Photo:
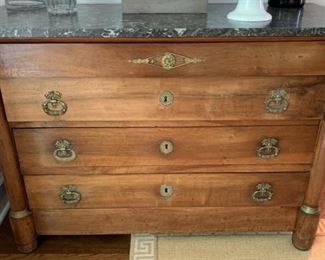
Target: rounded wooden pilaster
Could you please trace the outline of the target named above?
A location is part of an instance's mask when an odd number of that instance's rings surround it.
[[[296,220],[295,231],[294,229],[292,240],[295,247],[301,250],[306,250],[310,249],[312,245],[315,238],[316,232],[318,227],[320,211],[319,204],[321,196],[325,181],[325,122],[324,119],[321,123],[319,132],[317,145],[312,169],[310,175],[310,179],[308,185],[307,190],[305,194],[304,204],[299,208]]]
[[[6,187],[8,196],[11,206],[10,221],[17,247],[20,252],[29,253],[33,251],[37,246],[36,233],[32,216],[28,209],[28,205],[27,198],[22,176],[20,172],[16,150],[10,127],[8,125],[4,111],[1,95],[0,96],[0,163],[2,167]]]

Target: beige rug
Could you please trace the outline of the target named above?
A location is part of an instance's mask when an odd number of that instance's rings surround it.
[[[318,236],[311,251],[307,252],[300,251],[294,248],[291,243],[291,234],[253,234],[249,235],[245,234],[229,235],[174,235],[132,235],[131,242],[130,260],[223,260],[325,260],[325,236]]]

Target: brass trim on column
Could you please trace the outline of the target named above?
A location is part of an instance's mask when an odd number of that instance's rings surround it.
[[[32,214],[31,211],[30,211],[26,209],[25,209],[21,211],[11,211],[9,215],[10,215],[11,218],[16,219],[20,219],[28,216]]]
[[[319,215],[320,213],[320,209],[318,206],[317,208],[311,207],[307,205],[303,204],[300,208],[300,211],[307,215]]]

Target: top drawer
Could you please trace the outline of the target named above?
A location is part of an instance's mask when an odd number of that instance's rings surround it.
[[[7,44],[0,45],[0,77],[148,77],[211,76],[250,76],[291,75],[325,75],[325,42],[273,42],[241,43],[188,43],[166,44],[27,44]]]

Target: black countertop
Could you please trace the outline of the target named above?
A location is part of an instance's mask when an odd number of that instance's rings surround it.
[[[67,16],[49,16],[45,9],[30,11],[19,11],[13,12],[7,11],[5,7],[0,7],[0,39],[33,38],[126,38],[134,37],[139,38],[206,37],[263,36],[294,36],[325,37],[325,7],[320,6],[313,4],[306,4],[303,9],[286,9],[268,8],[268,11],[273,15],[273,19],[269,24],[259,23],[232,22],[226,18],[227,13],[234,9],[235,4],[210,4],[208,10],[208,14],[122,14],[122,9],[120,4],[97,4],[95,5],[78,5],[78,11],[75,15]]]

